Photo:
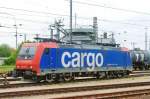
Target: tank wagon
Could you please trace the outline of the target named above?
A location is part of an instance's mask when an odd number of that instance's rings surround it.
[[[135,49],[130,51],[133,64],[133,69],[136,70],[149,70],[150,68],[150,51],[141,50],[137,50]]]
[[[109,47],[97,45],[79,44],[58,43],[58,42],[51,41],[49,42],[27,43],[24,43],[21,48],[16,61],[16,76],[21,76],[25,78],[30,78],[36,81],[44,80],[48,81],[64,79],[65,80],[70,80],[75,78],[73,77],[88,77],[90,76],[99,78],[108,77],[121,77],[125,75],[128,75],[132,70],[132,62],[129,51],[123,50],[120,48]]]

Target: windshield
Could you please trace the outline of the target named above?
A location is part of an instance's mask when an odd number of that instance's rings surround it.
[[[22,47],[19,52],[18,57],[20,59],[32,59],[33,58],[35,54],[36,48],[37,47],[34,46],[30,47]]]

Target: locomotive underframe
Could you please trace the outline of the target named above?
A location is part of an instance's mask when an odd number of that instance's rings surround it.
[[[58,72],[52,71],[54,72],[41,73],[41,75],[39,76],[37,76],[36,72],[31,70],[18,70],[20,69],[14,71],[16,71],[16,76],[18,77],[20,76],[25,78],[23,79],[31,79],[37,82],[44,81],[42,80],[47,81],[60,81],[64,80],[65,81],[72,80],[76,77],[89,77],[102,78],[100,79],[107,78],[117,78],[129,75],[131,71],[132,70],[116,70],[100,71],[82,71],[66,72]]]

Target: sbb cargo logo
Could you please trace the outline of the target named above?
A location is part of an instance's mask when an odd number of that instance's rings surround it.
[[[88,70],[91,71],[89,70],[94,70],[95,67],[98,66],[96,67],[101,67],[103,65],[104,59],[102,53],[94,53],[88,52],[90,53],[84,52],[75,52],[71,53],[66,51],[67,52],[64,52],[62,53],[61,62],[63,66],[63,67],[67,68],[72,67],[85,67],[83,66],[87,67]]]

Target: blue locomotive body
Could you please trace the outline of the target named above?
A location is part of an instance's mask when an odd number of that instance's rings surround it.
[[[117,50],[106,50],[88,49],[70,48],[47,48],[43,53],[43,54],[41,57],[40,65],[40,69],[43,74],[50,73],[57,73],[76,72],[84,72],[101,71],[112,71],[123,70],[132,71],[132,63],[129,52],[125,51]]]

